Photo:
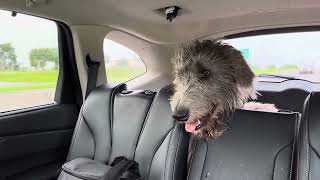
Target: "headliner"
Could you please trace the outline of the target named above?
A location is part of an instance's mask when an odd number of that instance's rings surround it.
[[[0,8],[49,18],[64,22],[70,25],[92,25],[109,26],[132,34],[152,42],[167,44],[182,42],[194,39],[208,36],[219,37],[242,32],[260,29],[269,29],[283,27],[308,26],[313,25],[320,25],[320,1],[316,0],[271,0],[267,1],[259,0],[203,0],[199,1],[191,0],[170,0],[165,1],[153,0],[137,0],[135,1],[123,0],[49,0],[49,4],[43,4],[33,8],[26,7],[25,1],[17,0],[0,0]],[[181,14],[171,23],[167,22],[164,16],[155,10],[161,8],[166,7],[171,5],[176,5],[182,8]]]

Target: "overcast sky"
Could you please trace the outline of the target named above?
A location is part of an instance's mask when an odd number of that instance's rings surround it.
[[[28,57],[30,50],[34,48],[55,48],[58,46],[57,31],[56,24],[52,21],[27,15],[19,14],[15,17],[12,17],[10,12],[0,10],[0,44],[5,43],[11,43],[15,48],[16,53],[18,61],[21,65],[25,66],[29,66]],[[113,59],[127,58],[132,59],[137,59],[138,57],[134,52],[127,48],[117,43],[115,43],[109,40],[104,40],[104,49],[105,53],[109,55]]]
[[[274,64],[280,66],[289,64],[301,66],[318,66],[320,58],[320,32],[303,32],[301,33],[297,33],[277,34],[257,36],[234,39],[230,40],[226,40],[226,42],[232,45],[236,48],[241,49],[249,49],[249,56],[248,61],[251,65],[256,66],[263,66],[269,64]]]
[[[288,64],[302,66],[318,66],[320,57],[320,32],[309,32],[305,33],[296,33],[284,34],[268,35],[235,39],[226,41],[240,50],[245,49],[249,49],[248,61],[253,66],[261,67],[270,64],[272,64],[280,66]],[[57,39],[57,31],[55,23],[51,21],[21,14],[16,17],[11,17],[11,13],[0,10],[0,43],[12,43],[15,48],[19,63],[24,66],[29,66],[28,55],[31,49],[36,48],[53,48],[58,46]],[[137,55],[132,51],[119,44],[106,40],[104,43],[104,51],[113,59],[127,58],[130,59],[137,59]]]

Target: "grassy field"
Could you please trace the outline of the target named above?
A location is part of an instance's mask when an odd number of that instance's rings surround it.
[[[110,82],[125,82],[132,79],[145,73],[145,71],[146,71],[144,67],[140,67],[132,69],[134,68],[130,67],[106,67],[107,75],[109,83]]]
[[[0,92],[7,92],[25,90],[44,89],[55,88],[56,86],[57,81],[58,77],[58,72],[57,70],[54,70],[50,71],[16,71],[0,72],[0,82],[11,83],[17,83],[17,84],[17,86],[1,87],[0,85]],[[19,85],[18,83],[27,83],[24,85]]]
[[[44,89],[55,88],[56,86],[58,76],[58,72],[56,69],[51,71],[20,71],[0,72],[0,82],[17,83],[29,83],[26,85],[21,85],[5,87],[0,87],[0,92],[22,91],[25,90]],[[107,67],[107,74],[109,82],[124,82],[129,80],[140,75],[144,74],[145,68],[143,67],[134,69],[129,67]],[[259,69],[253,69],[255,74],[271,74],[290,71],[297,70],[297,67],[283,67],[279,68]]]
[[[291,66],[293,67],[282,67],[278,68],[262,69],[253,69],[253,72],[256,74],[272,74],[286,72],[298,70],[298,67],[297,67]]]
[[[57,82],[58,74],[58,70],[53,70],[49,71],[16,71],[0,72],[0,82],[7,82],[14,83],[18,82],[29,83],[55,83]]]
[[[0,72],[0,82],[11,83],[17,83],[17,85],[18,86],[0,87],[0,92],[5,92],[18,91],[27,90],[42,89],[55,88],[57,83],[58,75],[58,70],[53,70],[49,71],[16,71]],[[129,67],[114,67],[110,68],[107,68],[108,76],[108,82],[124,82],[129,80],[140,75],[144,74],[146,68],[140,67],[142,68],[136,68],[133,70]],[[26,85],[19,85],[18,83],[29,83]]]

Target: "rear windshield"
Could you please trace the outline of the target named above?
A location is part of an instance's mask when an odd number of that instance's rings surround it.
[[[223,40],[227,43],[242,51],[243,55],[252,69],[258,77],[258,80],[262,78],[268,81],[277,81],[280,79],[300,79],[315,82],[320,82],[320,32],[300,32],[298,33],[287,33],[264,35],[246,37]]]

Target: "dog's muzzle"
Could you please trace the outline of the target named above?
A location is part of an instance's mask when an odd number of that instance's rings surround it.
[[[184,122],[188,120],[189,118],[189,110],[186,108],[180,108],[175,111],[174,112],[172,116],[176,121],[180,122]]]

